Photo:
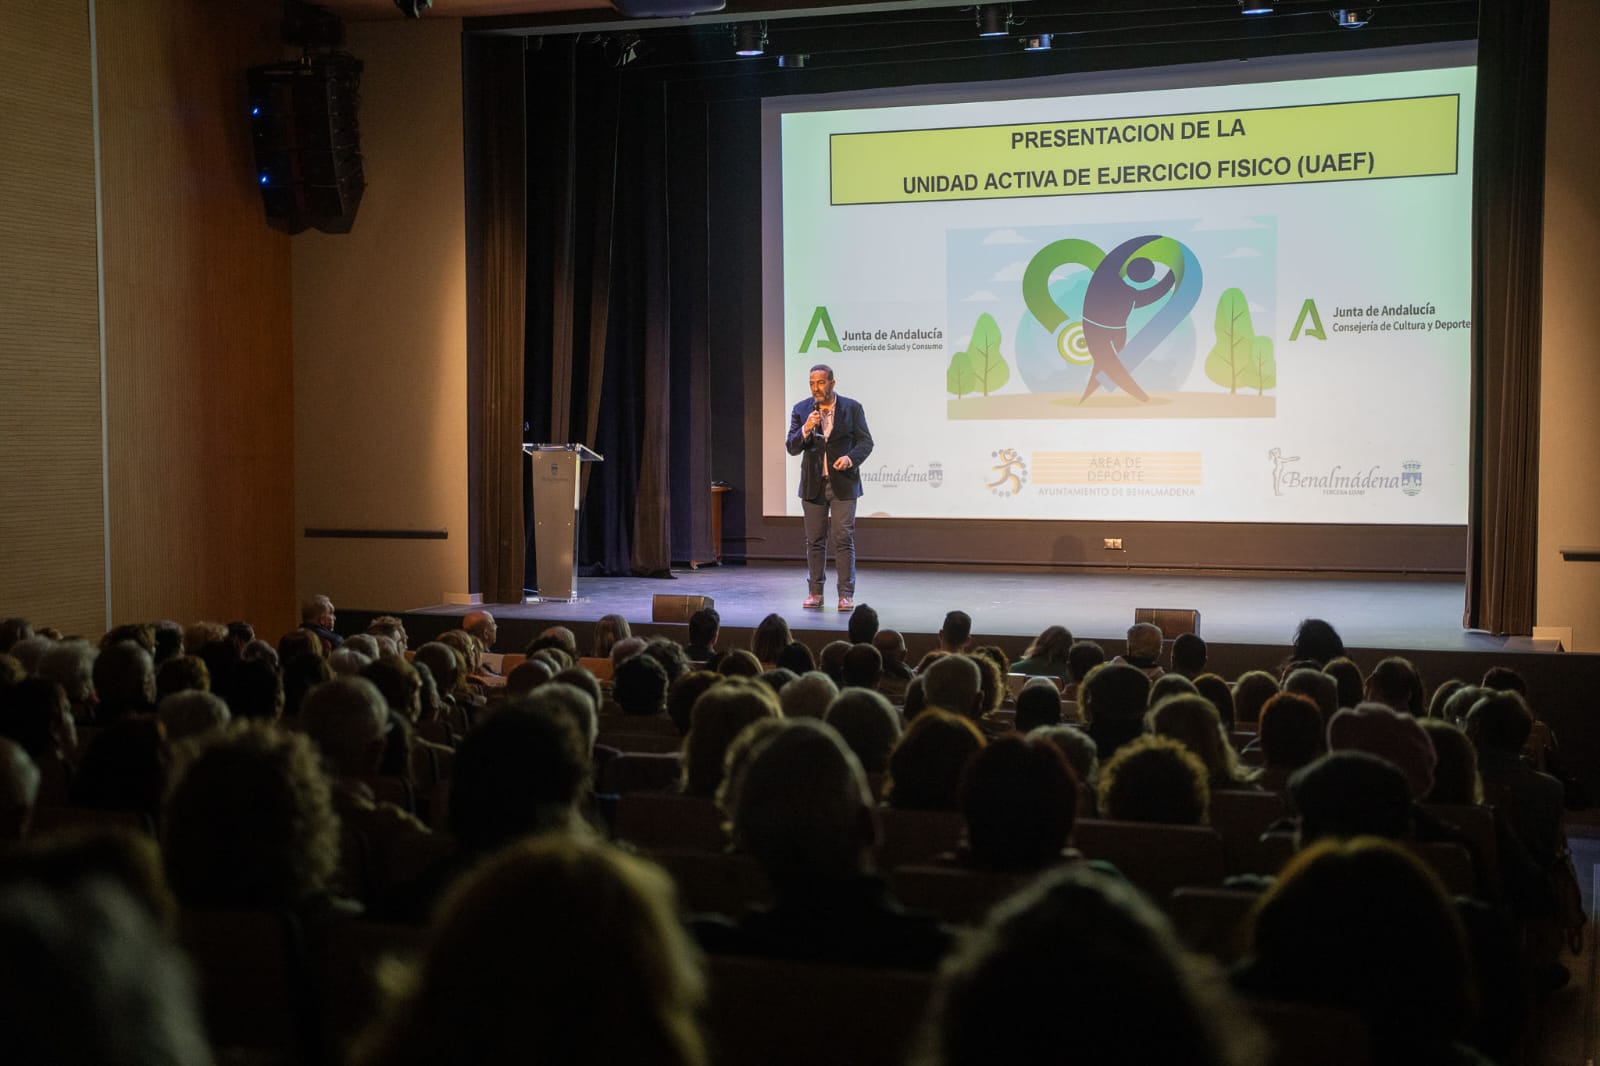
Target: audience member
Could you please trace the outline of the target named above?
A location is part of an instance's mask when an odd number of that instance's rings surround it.
[[[35,676],[62,684],[74,717],[82,724],[94,723],[98,712],[92,677],[96,653],[91,645],[81,640],[63,640],[48,644],[38,657],[37,665],[33,672]]]
[[[304,604],[301,611],[301,629],[315,636],[327,653],[340,646],[344,639],[334,631],[336,620],[336,610],[330,598],[319,593]],[[186,632],[186,650],[192,652],[197,645],[191,646]],[[203,642],[208,642],[216,637],[207,634]]]
[[[947,612],[938,635],[939,649],[948,653],[958,653],[966,650],[971,638],[971,617],[965,611],[953,610]]]
[[[214,1061],[201,1020],[191,972],[181,953],[123,889],[106,879],[86,879],[63,887],[18,880],[0,890],[0,981],[0,1024],[4,1025],[7,1062],[59,1066],[207,1066]]]
[[[361,1066],[437,1066],[444,1063],[508,1066],[536,1060],[573,1066],[704,1066],[708,1059],[698,1021],[705,995],[700,963],[679,922],[672,882],[658,867],[605,845],[561,835],[548,835],[511,846],[461,882],[443,902],[421,958],[378,1025],[363,1039],[353,1060]]]
[[[214,690],[228,705],[234,717],[272,722],[277,721],[283,713],[285,706],[285,693],[282,679],[269,664],[258,660],[248,661],[240,660],[234,662],[219,674],[213,674]]]
[[[1393,655],[1380,661],[1365,681],[1365,697],[1367,701],[1381,703],[1397,711],[1420,717],[1425,716],[1424,685],[1415,667],[1409,660]]]
[[[759,676],[759,680],[780,697],[785,688],[799,676],[793,671],[783,667],[776,667],[763,671]]]
[[[1163,634],[1160,628],[1151,623],[1136,623],[1127,630],[1125,653],[1112,661],[1126,663],[1141,671],[1152,681],[1162,676],[1165,671],[1159,664],[1163,643]]]
[[[713,608],[707,607],[694,612],[688,620],[688,641],[684,648],[686,656],[694,662],[709,665],[714,662],[718,654],[716,645],[720,634],[720,614]]]
[[[171,783],[164,805],[162,840],[167,875],[175,895],[185,906],[205,908],[270,908],[303,906],[325,898],[332,884],[339,857],[339,822],[311,740],[304,735],[281,732],[262,722],[249,722],[177,745]]]
[[[41,778],[40,770],[22,746],[9,738],[0,736],[0,848],[22,839],[27,835],[39,797]]]
[[[1364,696],[1365,678],[1358,665],[1351,659],[1341,656],[1328,661],[1323,667],[1323,672],[1334,678],[1337,688],[1337,703],[1339,708],[1353,707],[1362,701]]]
[[[1221,676],[1213,673],[1204,673],[1192,679],[1196,689],[1199,694],[1210,700],[1217,711],[1225,727],[1231,731],[1235,726],[1236,714],[1232,688]]]
[[[1119,747],[1144,733],[1144,717],[1148,704],[1150,680],[1142,671],[1126,663],[1108,662],[1092,668],[1080,685],[1078,704],[1089,735],[1095,739],[1102,763],[1108,759]]]
[[[19,617],[11,617],[0,621],[0,653],[9,653],[19,641],[34,637],[34,630],[29,620]]]
[[[1472,1024],[1470,962],[1462,926],[1436,876],[1399,845],[1369,838],[1321,843],[1294,857],[1254,910],[1249,923],[1250,959],[1238,976],[1240,986],[1256,995],[1355,1011],[1367,1022],[1374,1064],[1465,1063],[1484,1061],[1460,1043]]]
[[[959,786],[961,774],[968,759],[985,745],[984,737],[971,720],[930,706],[915,717],[891,753],[884,797],[890,807],[911,810],[959,810]]]
[[[1099,774],[1099,757],[1094,741],[1087,733],[1069,723],[1036,728],[1027,735],[1031,737],[1046,740],[1055,745],[1072,769],[1078,785],[1077,818],[1092,818],[1097,816],[1097,793]]]
[[[157,714],[169,744],[207,733],[224,729],[229,725],[232,716],[225,702],[214,694],[203,690],[189,689],[172,693],[161,700]]]
[[[1098,806],[1102,816],[1110,820],[1186,825],[1202,825],[1208,822],[1210,794],[1205,764],[1181,742],[1167,737],[1146,734],[1120,747],[1114,755],[1102,762],[1098,793]]]
[[[692,707],[702,693],[721,680],[721,675],[709,670],[692,670],[679,678],[668,687],[667,712],[677,729],[680,736],[687,734],[690,728]]]
[[[960,800],[967,830],[967,860],[978,869],[1011,872],[1033,872],[1062,860],[1076,815],[1079,785],[1065,758],[1052,742],[1013,734],[996,738],[967,761],[961,777]]]
[[[624,616],[612,613],[601,616],[594,624],[589,654],[593,658],[610,658],[613,645],[618,641],[631,637],[631,627]]]
[[[159,814],[168,771],[168,750],[159,723],[153,714],[124,717],[97,732],[85,747],[71,785],[72,805],[99,810],[127,812],[142,815],[153,827]]]
[[[725,677],[734,677],[757,678],[763,670],[762,661],[753,653],[744,649],[734,649],[725,653],[720,657],[716,671]]]
[[[852,646],[846,641],[836,640],[825,644],[818,656],[818,669],[827,674],[840,688],[844,685],[843,668],[844,659]]]
[[[945,966],[927,1016],[925,1045],[915,1066],[990,1066],[997,1063],[1071,1062],[1076,1066],[1177,1063],[1193,1066],[1258,1066],[1269,1061],[1263,1035],[1210,966],[1181,947],[1166,918],[1134,888],[1083,863],[1052,870],[997,907]]]
[[[770,667],[776,664],[779,655],[793,640],[789,625],[783,616],[774,612],[767,615],[759,622],[751,637],[750,651],[764,667]]]
[[[1406,777],[1413,800],[1426,795],[1432,787],[1436,754],[1430,741],[1415,717],[1379,703],[1365,702],[1354,708],[1341,709],[1328,723],[1327,733],[1329,751],[1353,749],[1367,752],[1393,763]]]
[[[1484,799],[1482,783],[1478,768],[1478,753],[1462,728],[1440,718],[1429,717],[1419,722],[1437,754],[1432,789],[1420,799],[1426,804],[1481,805]]]
[[[1164,699],[1148,713],[1148,726],[1151,733],[1177,740],[1199,757],[1207,772],[1207,783],[1210,790],[1252,788],[1256,773],[1240,764],[1237,754],[1228,739],[1215,708],[1206,700],[1196,694],[1181,694]]]
[[[1235,682],[1233,694],[1236,726],[1258,729],[1260,711],[1267,701],[1280,691],[1279,683],[1271,674],[1260,670],[1244,672]]]
[[[932,916],[906,911],[873,872],[870,853],[876,839],[876,817],[863,771],[837,732],[823,722],[801,720],[770,734],[746,759],[729,789],[733,845],[759,862],[772,887],[773,905],[748,911],[733,927],[702,924],[702,942],[712,950],[840,964],[932,969],[948,949],[951,938]]]
[[[1411,789],[1404,775],[1395,764],[1361,750],[1335,751],[1316,759],[1289,777],[1289,791],[1293,809],[1298,813],[1297,846],[1303,848],[1325,838],[1344,839],[1361,836],[1377,836],[1400,841],[1412,838],[1414,823]]]
[[[1051,625],[1042,631],[1026,648],[1021,659],[1012,665],[1010,672],[1029,675],[1058,677],[1065,681],[1069,675],[1068,655],[1073,643],[1073,636],[1065,626]]]
[[[1330,675],[1316,669],[1302,668],[1287,673],[1281,691],[1305,696],[1312,700],[1317,707],[1324,723],[1330,720],[1339,709],[1337,681]]]
[[[161,663],[156,672],[156,699],[158,703],[167,696],[180,691],[193,690],[211,692],[210,672],[204,661],[196,656],[179,654],[172,657]]]
[[[398,652],[402,654],[409,648],[409,638],[402,621],[399,617],[391,615],[381,615],[372,619],[367,630],[369,634],[385,636],[394,641]]]
[[[928,707],[934,707],[975,720],[983,714],[986,709],[982,687],[982,672],[976,661],[966,655],[952,654],[940,658],[926,669],[921,676],[923,696]]]
[[[783,715],[788,718],[806,718],[823,719],[829,707],[839,695],[839,687],[824,673],[814,670],[803,675],[785,688],[779,697]]]
[[[1441,719],[1445,718],[1445,708],[1451,696],[1465,686],[1465,682],[1453,677],[1441,683],[1434,691],[1428,702],[1427,717]]]
[[[1261,711],[1258,740],[1264,763],[1256,783],[1265,790],[1282,793],[1287,789],[1292,774],[1326,752],[1325,724],[1319,707],[1307,696],[1283,691],[1269,699]]]
[[[1181,633],[1173,642],[1171,656],[1173,672],[1193,680],[1204,674],[1207,662],[1208,650],[1206,643],[1197,633]]]
[[[858,643],[853,645],[845,655],[842,667],[843,687],[855,687],[875,690],[882,675],[882,656],[871,643]]]
[[[1345,648],[1339,635],[1331,624],[1321,619],[1307,618],[1302,621],[1293,637],[1290,661],[1311,660],[1325,666],[1332,660],[1345,656]]]
[[[1174,673],[1166,673],[1152,683],[1148,699],[1152,708],[1167,698],[1182,695],[1199,695],[1198,689],[1190,678]]]
[[[902,735],[899,716],[887,699],[873,689],[847,688],[838,695],[828,708],[823,720],[837,731],[867,774],[883,774],[887,771],[890,754]]]
[[[847,625],[848,640],[853,644],[872,644],[879,629],[880,622],[878,612],[868,604],[860,603],[855,606]]]
[[[625,716],[654,716],[664,714],[666,709],[666,695],[669,682],[667,672],[653,656],[641,653],[616,666],[613,677],[613,696]]]
[[[689,796],[713,797],[722,779],[724,759],[728,746],[744,727],[760,717],[783,717],[778,699],[767,686],[754,679],[746,680],[730,677],[708,689],[696,700],[691,712],[691,727],[684,739],[683,758],[683,792]]]
[[[1060,724],[1062,720],[1062,700],[1053,675],[1036,675],[1026,682],[1016,697],[1015,718],[1016,731],[1026,734],[1039,727]]]
[[[816,669],[816,661],[808,645],[798,641],[792,641],[779,653],[776,665],[791,670],[799,677]]]

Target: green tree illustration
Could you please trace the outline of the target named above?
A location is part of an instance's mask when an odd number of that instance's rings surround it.
[[[1001,330],[991,314],[983,313],[978,317],[967,354],[969,358],[972,371],[985,397],[1003,387],[1009,379],[1009,367],[1001,352]]]
[[[1257,338],[1253,331],[1247,299],[1239,288],[1228,288],[1219,299],[1215,319],[1216,342],[1206,358],[1205,368],[1208,378],[1233,394],[1242,386],[1256,386],[1258,390],[1275,385],[1275,370],[1269,338]],[[1257,340],[1265,342],[1265,348],[1258,359]]]
[[[978,389],[979,383],[973,371],[969,352],[961,351],[953,355],[946,374],[947,390],[959,398]]]
[[[1265,390],[1276,386],[1276,370],[1271,337],[1255,336],[1252,341],[1249,363],[1239,378],[1239,383],[1245,387],[1253,386],[1257,389],[1258,395],[1263,394]]]

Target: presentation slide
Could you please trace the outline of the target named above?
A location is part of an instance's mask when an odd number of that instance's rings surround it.
[[[1473,56],[1454,49],[1446,66],[1437,54],[1336,57],[1273,66],[1266,82],[1259,63],[1204,67],[1205,83],[1094,91],[1089,79],[1052,94],[1014,85],[886,107],[870,94],[766,100],[767,250],[763,471],[765,513],[798,516],[798,463],[782,447],[793,405],[808,400],[808,368],[823,363],[834,369],[838,392],[863,403],[876,447],[863,466],[862,516],[1231,522],[1463,525],[1468,511]]]

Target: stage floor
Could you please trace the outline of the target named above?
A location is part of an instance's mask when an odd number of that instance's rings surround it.
[[[1209,643],[1287,646],[1301,618],[1320,617],[1332,622],[1349,648],[1475,652],[1542,650],[1525,638],[1504,638],[1462,629],[1464,588],[1460,581],[1398,578],[1387,580],[1291,579],[1242,576],[1182,576],[1123,573],[1053,574],[892,567],[863,570],[858,574],[856,602],[877,609],[882,626],[908,633],[937,633],[947,610],[962,609],[972,615],[975,638],[1028,638],[1052,624],[1064,624],[1079,638],[1120,641],[1139,607],[1182,608],[1200,611],[1200,632]],[[548,623],[590,622],[612,612],[635,622],[648,622],[654,594],[712,596],[725,629],[752,629],[767,613],[780,612],[795,630],[813,633],[844,632],[849,617],[832,608],[838,594],[830,581],[824,610],[802,609],[806,588],[804,566],[747,565],[674,572],[675,580],[625,577],[583,578],[577,586],[581,601],[490,606],[498,619]],[[459,616],[472,608],[457,604],[414,609],[411,614]]]

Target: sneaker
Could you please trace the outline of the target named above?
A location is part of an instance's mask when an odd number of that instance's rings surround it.
[[[846,612],[853,610],[853,602],[850,596],[840,596],[838,600],[838,610]]]
[[[823,598],[821,594],[811,594],[806,597],[801,606],[807,609],[820,609],[823,604]]]

